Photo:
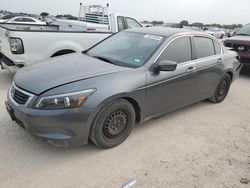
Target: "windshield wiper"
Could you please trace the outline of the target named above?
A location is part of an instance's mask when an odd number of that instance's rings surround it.
[[[92,56],[93,58],[97,58],[98,59],[112,64],[117,65],[115,62],[105,57],[99,56]]]

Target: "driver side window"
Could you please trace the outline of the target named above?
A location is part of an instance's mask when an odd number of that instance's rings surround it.
[[[163,60],[168,60],[173,61],[179,63],[187,62],[192,60],[192,56],[191,43],[190,37],[186,36],[185,37],[181,37],[174,40],[169,44],[158,59],[158,63],[159,62]]]

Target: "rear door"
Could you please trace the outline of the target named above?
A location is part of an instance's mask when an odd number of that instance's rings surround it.
[[[221,68],[223,59],[222,48],[221,44],[215,40],[211,38],[202,36],[194,36],[192,42],[193,40],[193,44],[195,52],[195,56],[197,64],[197,75],[196,92],[197,98],[201,100],[210,97],[214,91],[221,74]]]

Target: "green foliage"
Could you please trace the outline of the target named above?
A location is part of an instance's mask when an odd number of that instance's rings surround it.
[[[65,18],[69,20],[78,20],[78,18],[69,14],[64,14],[66,15],[57,15],[56,18]]]
[[[185,26],[189,26],[189,22],[186,20],[184,20],[180,22],[180,24],[182,27]]]
[[[204,26],[204,24],[203,23],[195,22],[197,23],[192,23],[191,26],[203,28]]]
[[[162,21],[153,21],[151,22],[153,26],[154,25],[155,26],[164,24],[164,22]]]
[[[43,12],[39,15],[45,17],[49,15],[49,13],[45,12]]]

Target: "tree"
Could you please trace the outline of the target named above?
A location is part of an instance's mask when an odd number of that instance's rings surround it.
[[[187,20],[184,20],[180,22],[180,24],[182,27],[185,26],[189,26],[189,24]]]
[[[151,21],[152,25],[157,26],[164,24],[164,22],[162,21],[152,21],[152,23]]]
[[[191,26],[202,28],[203,28],[204,24],[203,23],[195,22],[197,23],[192,23]]]
[[[39,15],[45,17],[49,15],[49,13],[45,12],[43,12]]]
[[[57,15],[56,18],[60,18],[58,19],[63,18],[70,20],[78,20],[78,18],[69,14],[64,14],[66,15]]]

